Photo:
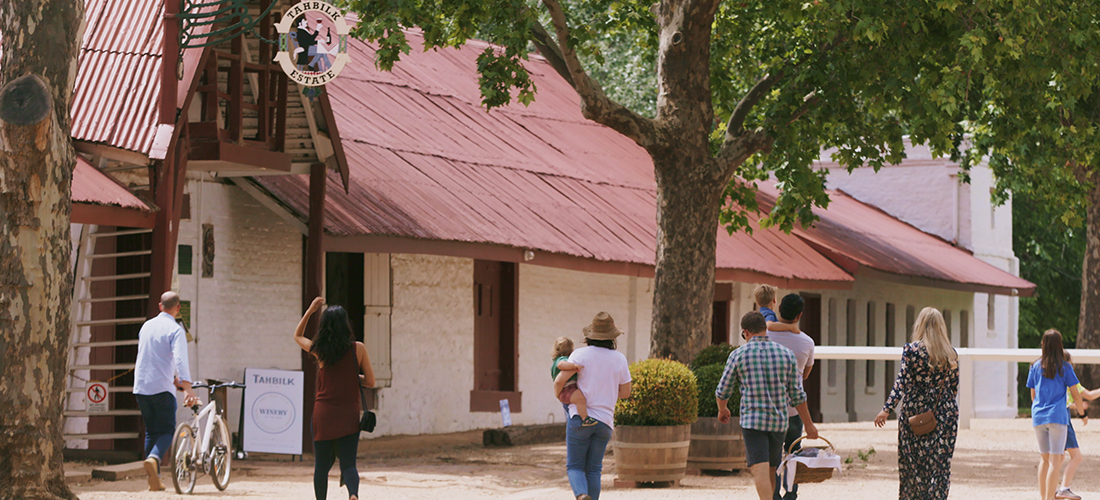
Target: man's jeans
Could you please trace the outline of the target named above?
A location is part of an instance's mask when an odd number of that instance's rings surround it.
[[[612,436],[612,429],[607,424],[600,422],[593,426],[583,427],[580,416],[573,416],[567,423],[567,474],[574,496],[588,494],[594,500],[598,500],[600,495],[600,484],[603,460],[607,446]]]
[[[788,426],[784,441],[784,454],[788,451],[793,443],[802,436],[804,424],[799,416],[789,417]],[[776,482],[776,486],[772,500],[796,500],[798,488],[797,484],[782,497],[780,493],[782,470],[780,470]],[[793,451],[798,451],[801,447],[800,443]]]
[[[155,455],[162,464],[165,456],[171,446],[176,424],[176,409],[177,401],[175,395],[169,392],[163,392],[151,396],[134,394],[140,410],[145,428],[145,449],[146,457]]]

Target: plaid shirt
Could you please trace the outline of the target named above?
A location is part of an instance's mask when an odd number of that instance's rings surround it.
[[[735,386],[740,385],[741,394],[740,405],[740,427],[769,432],[785,431],[788,425],[787,406],[794,407],[806,401],[806,397],[798,371],[795,356],[788,348],[769,340],[766,335],[750,338],[748,343],[733,351],[729,357],[715,393],[718,399],[728,400]]]

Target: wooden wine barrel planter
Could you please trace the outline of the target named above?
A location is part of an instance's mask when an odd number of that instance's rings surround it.
[[[677,481],[685,477],[691,434],[691,425],[665,426],[621,426],[615,426],[613,438],[614,453],[616,464],[617,478],[622,481],[647,482]]]
[[[732,417],[730,422],[726,424],[721,423],[716,417],[700,417],[691,427],[691,442],[688,455],[688,468],[702,470],[715,470],[732,471],[747,468],[745,448],[739,423],[739,417]]]

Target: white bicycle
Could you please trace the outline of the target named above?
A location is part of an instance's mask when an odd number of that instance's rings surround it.
[[[205,473],[210,475],[216,488],[222,492],[227,488],[230,478],[232,455],[230,435],[229,429],[224,417],[225,409],[218,407],[213,396],[215,390],[223,387],[244,389],[245,385],[234,382],[224,382],[211,385],[200,383],[194,384],[192,388],[208,388],[209,402],[204,408],[197,405],[191,407],[194,415],[190,421],[179,424],[173,437],[172,452],[174,458],[172,480],[177,494],[190,494],[193,490],[199,473]],[[201,435],[201,441],[195,438]]]

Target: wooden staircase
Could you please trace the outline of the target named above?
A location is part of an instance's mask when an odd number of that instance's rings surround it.
[[[66,456],[114,461],[140,458],[144,447],[140,414],[132,390],[139,331],[144,320],[150,285],[152,230],[83,225],[75,253],[75,285],[73,305],[73,328],[70,339],[69,373],[64,412],[65,421],[63,434]],[[108,382],[108,411],[100,413],[89,413],[84,399],[88,381]]]

